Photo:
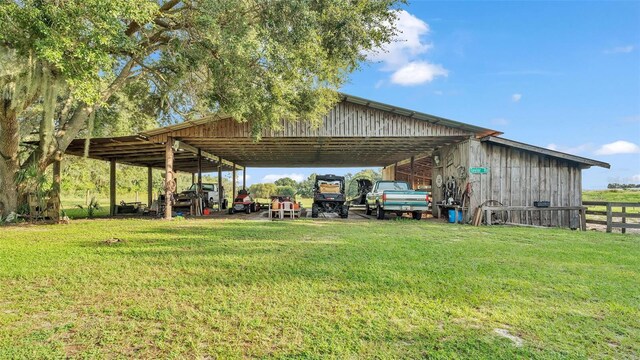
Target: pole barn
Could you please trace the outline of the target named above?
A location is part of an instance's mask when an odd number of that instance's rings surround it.
[[[277,128],[262,131],[260,141],[253,141],[250,122],[241,123],[226,115],[220,114],[144,132],[133,136],[90,139],[89,158],[165,170],[166,191],[177,191],[171,177],[178,171],[198,174],[198,180],[203,172],[231,171],[235,190],[237,169],[243,171],[242,189],[246,183],[246,167],[381,167],[384,179],[409,181],[415,188],[430,188],[434,202],[433,212],[436,217],[452,203],[463,211],[465,221],[469,222],[480,207],[487,204],[503,206],[509,213],[509,223],[577,228],[580,222],[582,198],[582,170],[594,166],[609,168],[609,164],[502,138],[501,132],[349,95],[343,94],[341,101],[325,115],[321,123],[316,127],[305,121],[282,120]],[[85,139],[77,139],[68,147],[67,154],[83,156]],[[533,208],[534,204],[546,203],[549,208]],[[115,188],[110,201],[115,202]],[[167,217],[171,211],[168,205]]]

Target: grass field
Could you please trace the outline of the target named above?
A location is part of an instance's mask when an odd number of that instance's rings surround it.
[[[197,357],[210,358],[269,357],[282,358],[419,358],[639,358],[640,347],[640,236],[564,230],[458,226],[424,221],[317,221],[273,222],[230,220],[113,220],[75,221],[68,225],[15,226],[1,228],[0,257],[0,358],[119,358]]]
[[[597,201],[620,202],[640,202],[640,189],[627,190],[617,189],[610,190],[591,190],[583,191],[583,201]]]

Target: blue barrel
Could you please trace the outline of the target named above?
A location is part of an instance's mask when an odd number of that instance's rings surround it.
[[[448,219],[449,223],[455,223],[456,221],[456,210],[454,209],[449,209],[448,212]]]
[[[449,209],[448,212],[448,222],[451,223],[455,223],[457,222],[462,223],[462,211],[460,210],[457,211],[457,218],[456,215],[456,210],[454,209]]]

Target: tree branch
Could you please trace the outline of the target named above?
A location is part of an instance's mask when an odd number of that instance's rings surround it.
[[[169,1],[168,1],[159,8],[160,13],[161,12],[166,12],[171,10],[182,1],[180,0],[171,0]],[[125,32],[126,36],[131,36],[137,32],[141,27],[141,24],[140,24],[136,22],[131,22]]]

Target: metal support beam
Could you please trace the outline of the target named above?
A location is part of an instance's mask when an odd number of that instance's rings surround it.
[[[174,180],[173,164],[174,156],[173,142],[171,136],[167,140],[165,148],[165,213],[165,219],[172,219],[172,203],[171,201],[173,193],[177,188],[177,184]]]
[[[110,198],[110,215],[112,216],[116,215],[116,160],[111,158],[110,163],[110,192],[109,190]]]
[[[153,170],[151,166],[147,167],[147,193],[148,207],[151,207],[153,200]]]

